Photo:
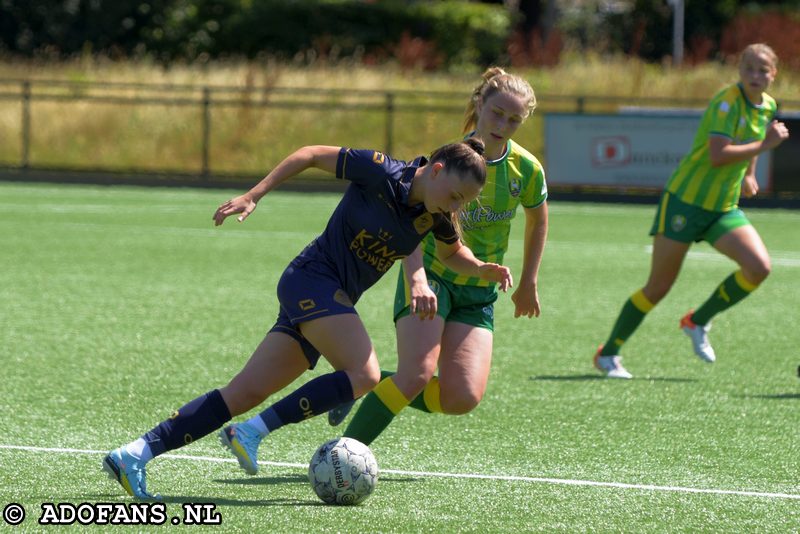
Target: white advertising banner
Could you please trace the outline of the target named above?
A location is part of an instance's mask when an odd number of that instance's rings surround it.
[[[545,152],[547,179],[550,185],[608,186],[661,189],[691,147],[701,116],[700,112],[682,111],[678,112],[629,113],[610,115],[559,113],[545,113]],[[768,189],[770,153],[760,155],[755,176],[761,188]]]

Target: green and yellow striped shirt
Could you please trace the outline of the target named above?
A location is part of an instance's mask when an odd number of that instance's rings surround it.
[[[682,201],[710,211],[726,212],[737,207],[743,178],[750,163],[750,159],[715,167],[711,166],[708,141],[711,136],[725,136],[735,144],[744,144],[765,139],[767,127],[775,116],[777,106],[775,100],[764,92],[762,105],[757,106],[749,102],[740,84],[734,84],[718,92],[712,99],[701,120],[691,151],[684,157],[664,188]]]
[[[478,258],[486,262],[502,263],[504,254],[507,249],[511,223],[520,204],[526,208],[534,208],[546,201],[547,193],[544,170],[538,159],[512,140],[508,140],[505,155],[498,160],[487,162],[487,178],[486,183],[478,199],[466,206],[462,221],[463,234],[462,239]],[[493,284],[474,277],[460,275],[448,269],[436,258],[434,240],[429,236],[423,240],[424,260],[425,268],[447,280],[457,284],[487,287]]]

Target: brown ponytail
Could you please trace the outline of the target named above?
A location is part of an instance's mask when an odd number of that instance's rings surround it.
[[[482,188],[486,183],[486,162],[483,156],[485,149],[485,145],[481,139],[473,136],[462,142],[445,145],[434,151],[429,159],[429,163],[442,162],[445,168],[460,175],[462,181],[468,176],[476,181]],[[450,220],[458,235],[462,236],[461,217],[464,212],[463,205],[458,211],[450,214]]]

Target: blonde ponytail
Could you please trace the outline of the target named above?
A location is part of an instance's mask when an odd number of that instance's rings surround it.
[[[483,73],[481,83],[475,87],[471,95],[465,111],[464,118],[463,133],[468,133],[474,130],[477,124],[477,106],[479,102],[484,102],[494,94],[500,92],[513,94],[526,100],[527,113],[526,118],[533,112],[536,106],[536,99],[534,91],[528,82],[519,76],[509,74],[500,67],[494,66],[489,68]]]

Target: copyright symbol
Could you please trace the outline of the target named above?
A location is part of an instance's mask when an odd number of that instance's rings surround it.
[[[20,505],[15,503],[9,503],[3,510],[3,518],[6,523],[13,526],[22,523],[25,517],[25,512],[24,508]]]

